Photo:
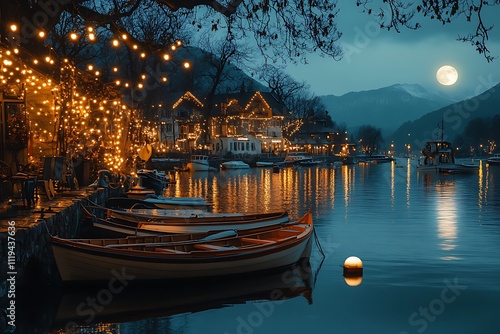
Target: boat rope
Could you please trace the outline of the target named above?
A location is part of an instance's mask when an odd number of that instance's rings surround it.
[[[316,228],[313,227],[314,238],[317,246],[324,259],[326,256],[323,250],[319,239],[316,232]]]

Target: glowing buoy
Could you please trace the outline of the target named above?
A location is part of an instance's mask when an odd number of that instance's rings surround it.
[[[344,276],[349,277],[351,277],[362,276],[363,272],[363,263],[358,257],[352,256],[345,260],[343,268],[344,268]]]

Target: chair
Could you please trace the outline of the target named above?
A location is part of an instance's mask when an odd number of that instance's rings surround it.
[[[10,183],[10,178],[12,175],[10,167],[8,164],[1,160],[0,161],[0,202],[3,202],[5,198],[4,192],[5,186],[9,181]]]
[[[54,181],[62,181],[63,168],[63,164],[64,160],[63,157],[45,157],[44,160],[42,177],[37,181],[37,187],[41,189],[46,195],[49,200],[51,200],[55,197],[56,193],[54,185]]]
[[[16,194],[16,188],[21,191],[21,196],[24,205],[30,207],[33,202],[34,204],[35,198],[34,190],[37,180],[37,176],[26,173],[28,165],[22,166],[16,161],[17,168],[18,170],[16,174],[13,174],[11,168],[8,164],[3,161],[0,161],[0,168],[1,182],[0,197],[3,202],[5,198],[4,195],[4,185],[10,182],[11,188],[12,199],[14,199]]]

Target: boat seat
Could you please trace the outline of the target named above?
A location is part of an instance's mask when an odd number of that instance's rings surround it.
[[[162,252],[176,254],[189,254],[186,252],[173,249],[163,248],[159,247],[155,247],[155,251],[158,252]]]
[[[244,237],[240,239],[242,240],[241,241],[246,243],[263,244],[261,245],[268,244],[272,244],[276,242],[276,241],[264,239],[260,239]]]
[[[220,246],[209,244],[196,244],[194,246],[196,249],[205,250],[223,251],[230,250],[235,248],[237,247],[229,246]]]
[[[294,235],[294,236],[285,237],[281,238],[271,238],[268,240],[272,240],[274,242],[281,242],[293,239],[294,239],[298,238]]]

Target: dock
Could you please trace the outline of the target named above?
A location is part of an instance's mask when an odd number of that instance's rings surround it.
[[[60,280],[58,270],[52,253],[49,234],[67,238],[80,237],[83,226],[84,216],[83,205],[89,201],[104,206],[108,197],[121,195],[123,188],[100,188],[96,189],[88,188],[79,190],[67,190],[58,192],[54,199],[50,200],[41,194],[31,207],[26,207],[22,203],[3,201],[0,205],[0,243],[1,273],[0,300],[4,300],[7,296],[8,287],[7,279],[15,276],[16,287],[36,284],[47,285],[55,284]]]

